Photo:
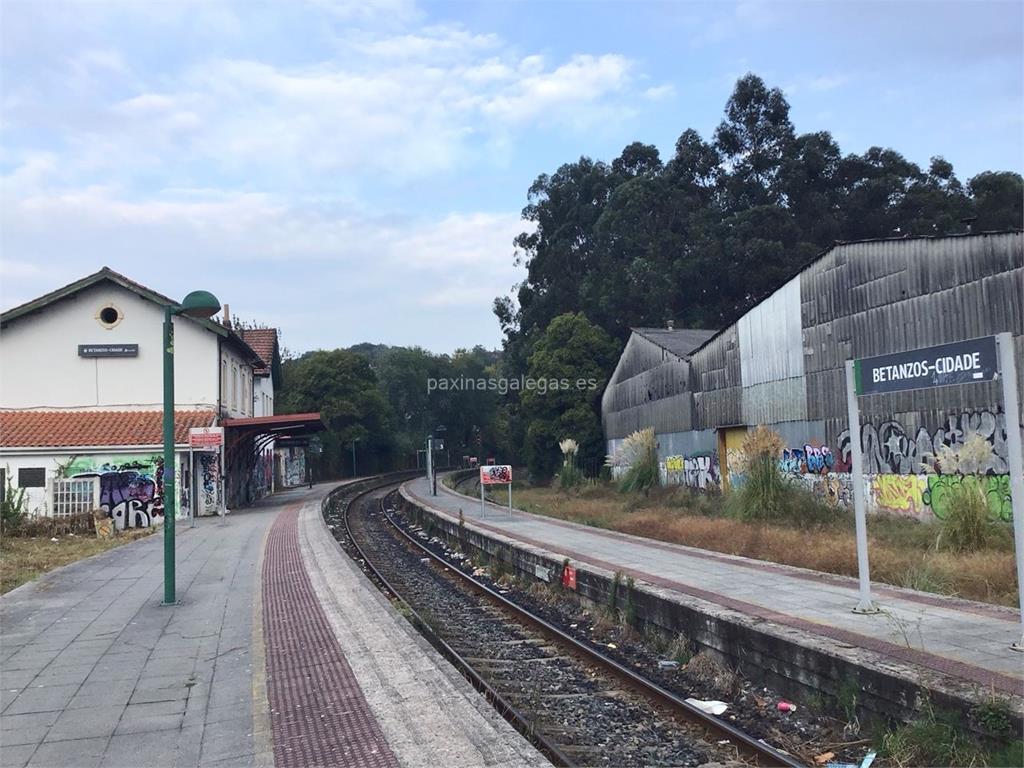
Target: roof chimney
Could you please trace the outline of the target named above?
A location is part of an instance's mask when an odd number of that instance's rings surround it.
[[[223,325],[228,328],[232,327],[229,305],[225,303],[223,306]]]
[[[674,320],[670,319],[666,321],[667,329],[669,330],[673,330],[675,329],[675,325]]]

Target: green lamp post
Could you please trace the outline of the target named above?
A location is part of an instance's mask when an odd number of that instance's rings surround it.
[[[209,319],[221,309],[220,303],[214,295],[206,291],[193,291],[187,295],[181,305],[169,305],[165,307],[163,329],[163,442],[164,514],[164,605],[176,604],[175,561],[175,518],[177,502],[175,485],[174,366],[174,340],[173,317],[177,314],[199,319]]]

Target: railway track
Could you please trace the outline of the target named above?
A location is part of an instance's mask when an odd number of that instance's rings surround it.
[[[735,762],[763,766],[797,766],[802,764],[724,722],[703,714],[668,691],[578,641],[541,618],[520,607],[438,555],[394,520],[390,498],[398,481],[382,479],[369,488],[343,489],[325,513],[338,541],[420,630],[492,703],[513,724],[556,764],[572,766],[680,766]]]

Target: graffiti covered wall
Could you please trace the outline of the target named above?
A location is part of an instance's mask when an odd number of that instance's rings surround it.
[[[895,419],[863,424],[861,434],[865,473],[863,482],[869,511],[901,515],[923,520],[942,519],[948,514],[951,489],[963,483],[979,484],[986,497],[992,519],[1011,521],[1011,512],[1004,414],[985,410],[970,410],[947,416],[941,425],[931,431],[925,427],[908,429]],[[779,470],[793,482],[801,484],[831,504],[849,508],[853,505],[853,480],[850,470],[850,443],[848,430],[841,433],[835,448],[814,440],[785,449],[779,459]],[[701,490],[723,487],[723,473],[717,451],[669,456],[661,464],[662,483],[683,485]],[[978,434],[989,444],[991,455],[981,467],[982,473],[964,477],[944,469],[938,457],[943,446],[958,450],[972,434]],[[740,487],[744,483],[742,447],[730,446],[728,450],[727,472],[730,488]]]
[[[204,451],[195,453],[197,465],[197,495],[198,515],[211,515],[218,514],[220,506],[220,460],[219,453],[212,451]]]
[[[84,477],[100,477],[100,505],[113,520],[117,529],[142,528],[161,523],[164,515],[163,458],[159,455],[132,457],[75,457],[64,467],[62,475],[69,478]]]

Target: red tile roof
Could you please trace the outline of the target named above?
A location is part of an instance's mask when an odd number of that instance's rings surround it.
[[[266,367],[254,370],[257,375],[269,375],[277,346],[277,330],[273,328],[259,328],[257,329],[241,329],[237,331],[244,342],[250,346],[265,363]]]
[[[0,411],[0,448],[28,447],[68,447],[162,445],[162,410],[146,411]],[[212,410],[177,410],[175,414],[175,444],[188,443],[188,430],[193,427],[213,426],[215,414]]]

